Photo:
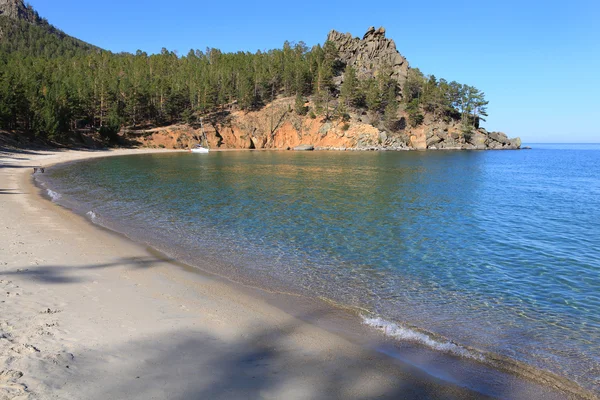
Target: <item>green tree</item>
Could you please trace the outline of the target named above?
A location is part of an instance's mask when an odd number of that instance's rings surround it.
[[[295,107],[295,112],[299,115],[306,115],[308,111],[308,107],[305,106],[305,100],[303,96],[299,93],[296,96],[295,100],[295,104],[294,109]]]
[[[359,88],[359,81],[357,76],[356,71],[351,65],[347,65],[344,72],[343,77],[343,81],[340,90],[340,95],[342,100],[347,107],[358,106],[362,103],[360,98],[362,93]]]

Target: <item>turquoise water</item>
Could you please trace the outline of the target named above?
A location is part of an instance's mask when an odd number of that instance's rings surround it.
[[[104,158],[50,169],[43,178],[57,201],[107,226],[153,246],[190,264],[211,260],[221,274],[256,283],[321,297],[365,310],[365,322],[382,328],[400,340],[417,341],[443,351],[477,359],[489,351],[565,376],[598,393],[600,388],[600,145],[536,145],[531,151],[448,152],[231,152],[202,155],[183,153]]]

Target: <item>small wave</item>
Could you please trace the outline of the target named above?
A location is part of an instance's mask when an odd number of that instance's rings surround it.
[[[92,221],[95,221],[97,217],[94,211],[89,211],[85,214],[89,216]]]
[[[374,318],[363,316],[363,323],[376,329],[382,332],[387,336],[391,337],[398,340],[417,342],[425,345],[433,349],[476,360],[483,361],[483,356],[450,341],[439,341],[424,333],[390,322],[378,317]]]
[[[47,193],[48,195],[52,200],[53,201],[57,201],[61,196],[60,194],[50,189],[47,189]]]

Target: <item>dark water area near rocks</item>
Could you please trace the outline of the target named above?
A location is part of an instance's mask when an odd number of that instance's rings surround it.
[[[321,297],[364,311],[364,322],[401,341],[410,341],[459,356],[478,359],[491,352],[561,375],[598,394],[600,390],[600,145],[534,145],[528,151],[389,152],[229,152],[204,154],[172,153],[105,158],[51,168],[38,178],[55,200],[101,224],[147,244],[192,265],[198,260],[215,260],[221,274],[256,284]]]

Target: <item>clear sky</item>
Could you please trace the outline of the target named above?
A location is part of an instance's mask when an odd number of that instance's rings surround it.
[[[218,48],[224,51],[252,51],[281,47],[285,39],[294,42],[303,41],[309,45],[323,43],[329,30],[334,29],[361,37],[369,26],[384,26],[410,64],[428,74],[473,85],[485,92],[490,103],[488,120],[484,125],[487,129],[504,131],[510,136],[520,136],[524,142],[600,142],[600,0],[542,1],[431,0],[319,1],[202,1],[114,0],[92,1],[70,0],[28,0],[42,16],[67,33],[108,50],[134,52],[138,49],[148,52],[159,52],[162,46],[185,55],[190,49]]]

